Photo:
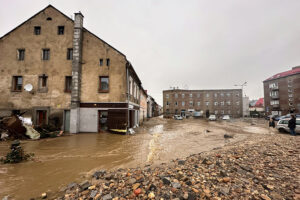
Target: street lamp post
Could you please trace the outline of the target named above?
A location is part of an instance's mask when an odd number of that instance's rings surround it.
[[[244,112],[243,114],[244,109],[243,106],[244,108],[243,100],[244,96],[243,98],[243,87],[246,86],[247,86],[247,82],[246,81],[242,84],[237,84],[233,85],[236,86],[241,87],[242,91],[242,109],[243,107],[242,111],[243,121],[244,119]]]

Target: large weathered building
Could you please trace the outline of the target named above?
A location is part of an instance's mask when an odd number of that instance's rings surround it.
[[[232,89],[210,90],[190,90],[172,89],[170,90],[163,90],[163,107],[164,117],[171,117],[174,115],[182,115],[182,116],[198,114],[195,115],[199,116],[199,115],[205,116],[210,114],[214,114],[218,116],[229,115],[233,117],[241,117],[243,112],[242,93],[242,89]]]
[[[26,115],[32,118],[34,124],[38,125],[50,123],[72,133],[85,132],[96,132],[109,129],[124,129],[138,125],[141,111],[145,110],[145,102],[140,110],[140,100],[141,82],[131,64],[127,59],[125,55],[83,27],[83,21],[84,17],[80,12],[75,14],[74,20],[50,5],[11,31],[0,38],[0,113],[5,114],[12,112],[16,113],[26,111]],[[28,92],[23,89],[26,84]]]
[[[264,91],[265,111],[267,115],[283,115],[287,114],[291,112],[300,113],[300,66],[296,66],[298,67],[294,67],[290,70],[276,74],[267,79],[263,81],[264,87]]]

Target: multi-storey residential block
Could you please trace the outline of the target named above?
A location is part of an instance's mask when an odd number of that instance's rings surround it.
[[[133,127],[139,123],[140,113],[140,93],[142,89],[141,81],[125,55],[83,27],[84,16],[80,12],[75,14],[74,20],[50,5],[11,31],[0,38],[0,114],[16,113],[26,111],[25,116],[32,118],[34,125],[51,124],[73,133],[82,132],[96,132],[109,129],[124,129]],[[146,111],[144,99],[143,101],[143,112]],[[24,91],[24,85],[28,90]]]
[[[206,116],[210,114],[214,114],[218,116],[229,115],[233,117],[241,117],[243,113],[242,90],[240,89],[231,89],[209,90],[190,90],[174,89],[169,90],[163,90],[163,111],[165,117],[170,117],[174,115],[180,115],[184,116],[188,115],[192,115],[196,113]]]
[[[264,87],[264,91],[265,111],[267,115],[284,115],[292,112],[299,113],[300,111],[300,66],[297,66],[288,71],[282,72],[274,75],[264,81],[263,80]]]

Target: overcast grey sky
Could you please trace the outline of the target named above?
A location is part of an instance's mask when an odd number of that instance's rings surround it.
[[[81,11],[84,16],[84,26],[126,55],[128,60],[130,60],[143,83],[143,87],[161,104],[162,100],[162,90],[167,89],[171,86],[187,87],[191,89],[209,89],[235,88],[233,84],[241,84],[245,81],[249,82],[244,92],[252,99],[264,96],[262,81],[276,73],[288,70],[292,67],[300,64],[300,0],[186,0],[89,0],[83,1],[75,0],[0,0],[0,37],[50,4],[69,16],[76,12]]]

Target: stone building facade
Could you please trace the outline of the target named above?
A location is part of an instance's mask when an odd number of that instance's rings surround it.
[[[11,31],[0,38],[0,114],[6,115],[12,112],[18,113],[26,111],[25,116],[31,117],[35,125],[52,124],[72,133],[85,132],[96,132],[109,129],[123,129],[133,127],[139,123],[141,82],[133,67],[124,54],[119,51],[83,27],[84,16],[80,12],[75,14],[75,20],[70,18],[50,5]],[[23,89],[25,85],[34,87],[28,92]]]
[[[267,79],[263,81],[264,89],[264,93],[265,109],[266,115],[285,115],[292,112],[296,113],[300,113],[300,66],[296,66],[298,67],[294,67],[290,70],[276,74]]]
[[[175,115],[190,116],[208,116],[213,113],[219,117],[225,115],[229,115],[232,117],[241,117],[243,112],[242,93],[242,89],[232,89],[210,90],[190,90],[174,89],[169,90],[163,90],[163,107],[164,117],[171,117]]]

